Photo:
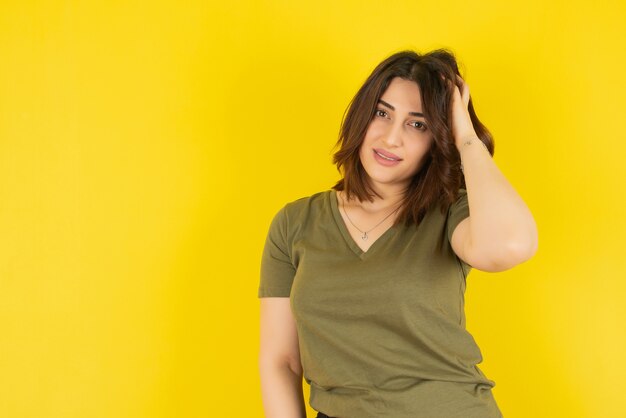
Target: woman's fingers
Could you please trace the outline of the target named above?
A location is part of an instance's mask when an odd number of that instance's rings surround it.
[[[469,101],[470,96],[469,91],[469,87],[467,83],[462,79],[460,75],[455,74],[456,80],[454,84],[454,90],[459,92],[459,95],[466,108],[467,108]],[[441,78],[447,82],[445,83],[451,84],[452,82],[451,80],[446,78],[443,73],[439,73]]]
[[[456,87],[460,86],[459,91],[464,104],[467,108],[469,101],[469,87],[459,75],[456,75],[458,86]]]

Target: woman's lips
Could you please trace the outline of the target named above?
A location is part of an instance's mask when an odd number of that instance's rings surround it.
[[[394,166],[399,164],[402,159],[394,154],[385,151],[381,149],[373,149],[373,152],[375,160],[382,165],[387,166]]]

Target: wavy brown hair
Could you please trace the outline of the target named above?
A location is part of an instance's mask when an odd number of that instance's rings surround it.
[[[455,75],[460,75],[456,59],[453,53],[445,49],[439,49],[423,54],[408,50],[396,53],[388,57],[377,66],[353,98],[345,112],[341,125],[339,139],[336,144],[339,149],[334,153],[333,160],[343,177],[332,188],[338,191],[344,191],[349,199],[354,195],[360,201],[373,201],[375,196],[381,197],[373,190],[360,160],[359,151],[370,123],[374,116],[378,101],[389,85],[392,79],[397,77],[417,83],[421,93],[423,112],[434,139],[422,166],[412,179],[406,191],[405,198],[395,223],[419,224],[430,208],[439,205],[443,215],[458,197],[459,188],[465,188],[465,180],[460,167],[460,155],[456,147],[451,128],[451,110],[450,103],[453,93],[453,88],[448,79],[458,85]],[[475,132],[493,157],[494,151],[493,138],[485,126],[478,120],[471,97],[468,106],[469,113]]]

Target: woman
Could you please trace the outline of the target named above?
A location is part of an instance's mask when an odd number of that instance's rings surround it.
[[[454,55],[444,49],[421,55],[411,51],[397,52],[378,65],[352,100],[344,119],[334,161],[343,177],[333,188],[287,204],[274,216],[263,251],[259,292],[261,300],[261,338],[259,362],[264,410],[268,418],[305,417],[301,377],[311,386],[310,404],[320,417],[361,418],[371,417],[486,418],[502,416],[491,391],[495,384],[476,365],[482,361],[481,351],[465,328],[464,302],[465,280],[471,268],[491,272],[504,271],[531,258],[537,248],[537,227],[528,208],[494,163],[492,137],[475,115],[467,84],[460,77]]]

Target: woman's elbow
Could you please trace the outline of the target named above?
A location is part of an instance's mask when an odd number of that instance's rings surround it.
[[[538,242],[536,238],[531,238],[533,239],[513,241],[509,243],[505,247],[502,257],[501,257],[493,263],[501,271],[508,270],[531,259],[537,251],[538,247]]]
[[[537,240],[531,240],[523,241],[520,240],[516,241],[509,241],[505,244],[498,244],[496,248],[483,252],[481,256],[472,257],[470,264],[475,269],[492,273],[505,271],[527,261],[534,256],[537,250]]]

